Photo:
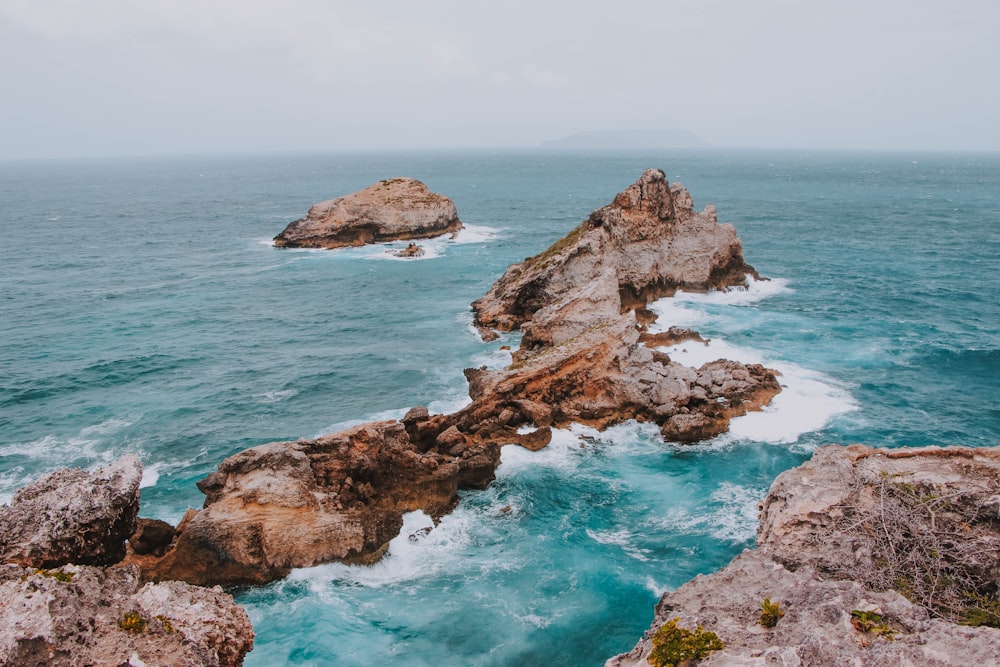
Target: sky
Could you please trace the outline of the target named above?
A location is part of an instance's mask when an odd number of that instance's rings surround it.
[[[717,147],[819,149],[1000,150],[1000,3],[995,0],[621,0],[611,1],[347,0],[0,0],[0,159],[132,155],[528,147],[578,132],[618,130],[688,130]]]

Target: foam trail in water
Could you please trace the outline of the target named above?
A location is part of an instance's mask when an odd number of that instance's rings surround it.
[[[698,307],[711,306],[748,306],[776,295],[792,291],[786,279],[756,280],[747,275],[748,288],[732,288],[725,290],[713,290],[705,293],[679,291],[672,297],[668,297],[654,301],[648,308],[658,315],[658,321],[651,327],[651,331],[659,331],[671,326],[691,327],[701,324],[710,319],[709,315]]]
[[[848,391],[823,374],[786,361],[768,359],[760,351],[734,346],[721,339],[714,339],[706,344],[695,341],[685,341],[674,346],[659,348],[669,355],[672,361],[697,368],[706,363],[719,359],[728,359],[748,364],[761,364],[780,373],[781,392],[765,408],[731,420],[728,434],[722,436],[722,442],[741,440],[786,444],[795,442],[801,435],[821,429],[834,418],[857,409],[858,405]]]

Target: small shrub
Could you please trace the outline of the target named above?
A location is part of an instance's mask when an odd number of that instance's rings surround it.
[[[176,631],[172,625],[171,621],[163,615],[158,615],[154,617],[162,626],[164,631],[168,634],[174,634]]]
[[[889,626],[884,620],[881,614],[874,611],[851,610],[851,624],[859,631],[864,633],[883,637],[888,641],[893,641],[895,637],[896,631]]]
[[[781,609],[780,604],[776,602],[772,602],[768,597],[761,602],[760,609],[761,607],[759,621],[762,626],[766,628],[771,628],[775,627],[780,619],[785,615],[785,611]]]
[[[1000,628],[1000,599],[994,596],[974,593],[967,595],[968,605],[963,611],[961,624],[971,626],[984,626]]]
[[[661,626],[654,635],[652,641],[653,649],[647,661],[654,667],[676,667],[685,661],[697,661],[705,657],[713,651],[724,649],[724,644],[714,632],[706,631],[700,626],[694,631],[678,626],[679,618],[675,618]]]
[[[126,613],[118,622],[118,626],[121,630],[135,634],[139,634],[145,632],[147,625],[147,621],[138,612],[133,610]]]

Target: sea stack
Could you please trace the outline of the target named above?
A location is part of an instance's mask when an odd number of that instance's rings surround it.
[[[276,248],[322,248],[331,249],[394,241],[430,238],[446,234],[456,234],[462,227],[454,202],[445,196],[429,191],[425,184],[414,178],[393,178],[380,181],[358,192],[315,204],[309,210],[305,218],[290,223],[273,241]]]

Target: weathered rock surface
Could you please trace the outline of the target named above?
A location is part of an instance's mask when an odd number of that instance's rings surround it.
[[[820,448],[809,462],[778,477],[762,504],[757,549],[746,551],[718,573],[698,577],[660,600],[652,627],[632,652],[608,660],[609,667],[645,665],[656,628],[677,617],[681,626],[693,629],[700,625],[718,635],[726,647],[702,660],[700,665],[747,665],[820,666],[843,664],[867,666],[946,666],[995,664],[1000,652],[1000,628],[959,625],[955,621],[1000,623],[997,590],[1000,583],[1000,448],[931,448],[883,450],[857,446]],[[759,624],[763,599],[779,603],[785,614],[771,630]],[[851,612],[877,614],[876,631],[867,630]]]
[[[472,404],[450,415],[430,415],[425,408],[414,408],[400,421],[374,422],[318,439],[262,445],[231,457],[198,486],[207,494],[204,510],[188,513],[168,548],[144,554],[135,549],[128,557],[152,580],[175,579],[204,584],[262,583],[286,575],[290,569],[335,560],[365,563],[379,559],[402,525],[402,513],[420,508],[438,517],[455,505],[459,488],[481,488],[492,481],[501,446],[515,443],[536,451],[549,443],[552,429],[578,422],[602,428],[631,418],[656,422],[667,439],[684,443],[724,433],[731,418],[767,404],[780,389],[772,370],[720,359],[696,369],[679,365],[649,346],[663,344],[660,338],[639,339],[656,315],[645,309],[646,301],[682,288],[699,289],[743,285],[753,269],[744,263],[740,244],[731,226],[718,224],[712,208],[697,214],[685,189],[667,184],[661,171],[649,170],[634,184],[548,251],[511,268],[474,307],[480,330],[522,328],[522,343],[506,370],[466,369]],[[697,332],[674,331],[675,337],[696,339]]]
[[[142,585],[137,567],[99,567],[67,565],[55,570],[38,570],[6,564],[0,567],[0,666],[23,667],[38,665],[166,665],[238,667],[253,645],[254,634],[247,613],[220,589],[206,589],[179,582]]]
[[[565,304],[583,299],[593,302],[591,309],[610,316],[645,306],[650,301],[673,294],[679,289],[691,291],[746,286],[746,276],[757,272],[743,260],[741,243],[732,225],[719,223],[714,205],[696,213],[690,194],[681,184],[670,185],[661,170],[647,169],[636,183],[617,195],[612,203],[592,213],[587,220],[544,252],[511,266],[484,297],[473,303],[477,327],[505,331],[523,328],[528,339],[539,326],[523,327],[524,323],[556,319]]]
[[[35,567],[55,567],[65,564],[108,565],[119,561],[125,556],[125,540],[133,533],[139,505],[139,486],[142,475],[142,465],[135,455],[126,455],[117,461],[92,473],[79,469],[64,469],[48,474],[18,491],[14,496],[9,507],[0,507],[0,558],[3,562]]]
[[[474,411],[520,399],[547,406],[554,426],[580,422],[600,427],[634,418],[659,424],[666,439],[685,443],[710,438],[727,430],[729,419],[766,405],[781,389],[772,370],[720,360],[695,370],[670,361],[666,355],[649,349],[677,339],[700,339],[697,332],[674,330],[671,337],[642,333],[657,317],[646,308],[648,301],[672,294],[678,289],[703,290],[745,286],[754,269],[743,261],[741,244],[732,226],[719,223],[713,206],[696,213],[689,194],[680,184],[670,185],[661,171],[649,169],[632,185],[545,252],[511,266],[484,297],[473,303],[476,324],[488,339],[497,331],[523,330],[520,349],[513,353],[513,365],[501,371],[467,370]]]
[[[337,248],[400,240],[428,238],[459,231],[462,227],[453,202],[449,198],[429,191],[421,181],[410,178],[394,178],[381,181],[355,193],[316,204],[310,208],[306,217],[291,223],[274,240],[275,247]]]
[[[405,420],[369,423],[314,440],[272,443],[245,450],[223,461],[217,471],[198,484],[207,497],[202,511],[191,511],[178,527],[173,543],[163,555],[131,553],[126,562],[139,565],[149,580],[177,579],[200,584],[235,584],[262,583],[285,576],[291,569],[335,560],[365,564],[379,559],[402,525],[402,513],[420,508],[438,517],[452,508],[459,488],[482,488],[491,481],[499,459],[499,444],[467,440],[440,415],[430,418],[425,411],[412,411]]]

